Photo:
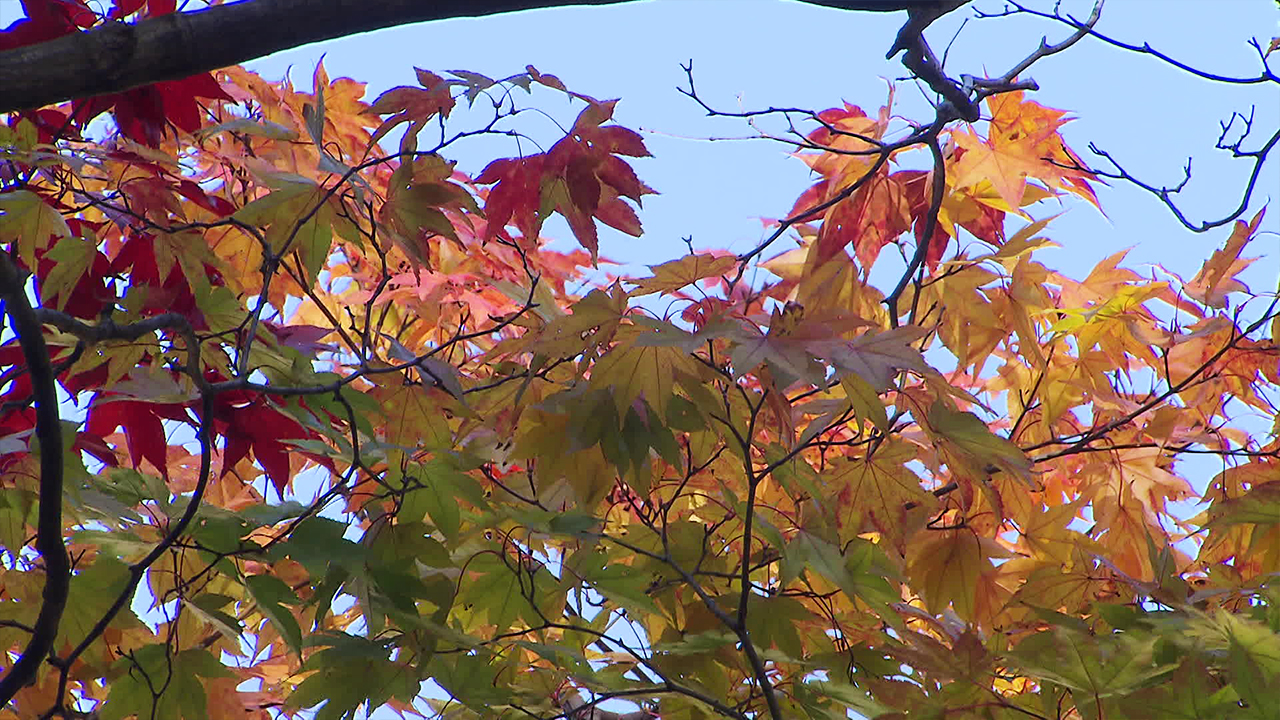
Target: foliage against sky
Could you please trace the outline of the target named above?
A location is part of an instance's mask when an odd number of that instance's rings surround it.
[[[884,717],[1023,718],[1272,717],[1268,685],[1280,672],[1280,449],[1275,401],[1280,372],[1276,294],[1251,290],[1236,277],[1275,242],[1259,242],[1260,206],[1224,226],[1194,277],[1127,267],[1122,250],[1075,279],[1040,262],[1038,249],[1072,242],[1053,233],[1054,200],[1095,205],[1098,178],[1060,138],[1067,112],[1042,106],[1013,76],[981,88],[981,121],[970,125],[946,110],[917,126],[894,114],[893,94],[806,115],[795,153],[815,177],[757,249],[654,260],[650,274],[582,286],[583,271],[599,263],[601,225],[643,238],[641,203],[652,192],[630,163],[649,154],[642,136],[612,121],[616,100],[599,100],[531,67],[501,81],[462,71],[404,70],[407,84],[366,100],[359,81],[329,77],[321,63],[304,89],[235,68],[8,117],[0,213],[6,323],[0,351],[0,647],[35,664],[0,717],[266,718],[310,708],[326,719],[381,705],[410,716],[586,718],[597,701],[630,718]],[[528,136],[530,151],[465,173],[448,161],[450,146],[470,133],[523,132],[527,109],[562,113],[558,136]],[[548,217],[563,217],[580,250],[552,251],[540,231]],[[1223,471],[1206,485],[1185,476],[1186,456],[1218,456]],[[455,107],[493,107],[493,124],[455,127]],[[872,268],[891,253],[907,260],[903,275],[872,283]],[[1170,512],[1169,501],[1202,501],[1195,517]],[[27,650],[54,618],[48,653]],[[50,426],[54,377],[64,418]]]

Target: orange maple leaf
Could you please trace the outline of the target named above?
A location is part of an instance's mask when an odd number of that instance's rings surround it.
[[[1241,258],[1240,253],[1253,237],[1265,213],[1265,208],[1257,213],[1249,223],[1240,220],[1236,221],[1232,234],[1223,248],[1216,250],[1204,264],[1193,280],[1183,285],[1187,295],[1210,307],[1221,309],[1226,307],[1226,296],[1233,292],[1248,292],[1249,288],[1235,277],[1258,258]]]

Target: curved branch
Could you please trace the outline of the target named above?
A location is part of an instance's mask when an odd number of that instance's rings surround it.
[[[39,505],[35,546],[44,562],[46,578],[39,612],[26,648],[4,677],[0,679],[0,707],[4,707],[20,689],[34,679],[40,664],[52,648],[69,592],[70,578],[70,562],[62,536],[63,451],[55,378],[40,323],[26,295],[25,279],[6,254],[0,252],[0,294],[22,349],[31,377],[36,409],[36,436],[40,443]]]
[[[1108,45],[1139,54],[1149,55],[1169,65],[1199,78],[1216,82],[1243,85],[1280,82],[1280,77],[1268,67],[1266,54],[1259,52],[1262,69],[1257,76],[1231,76],[1199,69],[1182,62],[1154,48],[1150,44],[1145,42],[1140,45],[1119,40],[1106,35],[1094,29],[1094,22],[1078,20],[1072,16],[1060,14],[1056,8],[1050,12],[1040,11],[1026,7],[1017,2],[1009,2],[1013,9],[998,13],[979,13],[979,17],[999,17],[1016,14],[1026,14],[1059,22],[1095,38]],[[1254,48],[1260,50],[1254,42]]]
[[[898,301],[916,272],[923,266],[935,231],[938,225],[938,217],[945,195],[945,165],[944,158],[936,133],[928,138],[928,145],[934,160],[931,182],[931,197],[922,236],[918,241],[912,258],[896,286],[885,299],[884,303],[887,308],[891,327],[898,327],[899,323]]]
[[[63,702],[71,666],[107,628],[117,615],[132,599],[148,568],[173,546],[185,531],[199,510],[211,474],[212,444],[210,425],[212,421],[214,393],[205,391],[201,398],[201,416],[197,436],[201,452],[198,478],[189,501],[182,514],[165,535],[142,559],[129,566],[129,579],[114,601],[85,636],[66,657],[49,659],[61,671],[54,709],[64,708]]]
[[[117,324],[109,318],[94,325],[89,324],[64,312],[41,307],[33,313],[39,323],[53,326],[64,332],[75,336],[87,346],[109,340],[134,340],[161,330],[173,330],[182,336],[186,345],[187,357],[185,372],[201,390],[206,390],[211,386],[201,373],[200,342],[187,318],[177,313],[165,313],[124,325]]]
[[[1165,206],[1184,227],[1193,232],[1202,233],[1227,224],[1237,219],[1245,213],[1252,199],[1263,169],[1270,154],[1280,140],[1280,128],[1256,151],[1242,151],[1237,148],[1223,148],[1219,142],[1219,149],[1233,149],[1236,157],[1253,157],[1253,165],[1239,201],[1235,207],[1222,217],[1197,223],[1188,218],[1186,212],[1173,201],[1191,179],[1190,158],[1185,166],[1183,180],[1175,187],[1157,186],[1140,179],[1119,163],[1111,153],[1091,143],[1090,151],[1107,161],[1115,168],[1114,172],[1092,170],[1093,174],[1101,177],[1126,181],[1154,196]]]
[[[0,52],[0,112],[30,109],[71,99],[118,92],[160,81],[178,79],[262,57],[278,51],[363,32],[419,22],[480,16],[551,7],[618,4],[632,0],[345,0],[245,0],[188,12],[177,12],[133,23],[108,21],[88,31],[66,35],[50,41]],[[800,0],[807,3],[843,9],[886,12],[911,8],[914,34],[923,29],[918,18],[942,14],[936,8],[952,9],[968,0]]]

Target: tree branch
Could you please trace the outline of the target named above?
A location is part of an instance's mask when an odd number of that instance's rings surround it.
[[[118,614],[132,599],[147,570],[170,549],[187,529],[199,510],[211,476],[213,444],[211,425],[213,421],[213,392],[204,392],[201,397],[200,421],[196,435],[200,446],[200,460],[197,480],[190,499],[181,515],[170,527],[162,539],[140,560],[128,567],[129,578],[112,603],[80,642],[64,657],[50,659],[50,664],[59,668],[60,674],[54,710],[65,710],[65,700],[70,668],[76,661],[105,631]]]
[[[19,341],[31,377],[36,409],[36,436],[40,444],[39,505],[35,546],[44,562],[46,578],[40,608],[31,637],[22,654],[0,681],[0,707],[5,707],[20,689],[34,679],[41,662],[51,650],[69,592],[70,564],[62,536],[63,449],[54,373],[39,321],[27,298],[24,277],[6,254],[0,252],[0,295]]]
[[[93,29],[0,53],[0,112],[30,109],[71,99],[119,92],[164,80],[172,80],[249,61],[282,50],[331,39],[411,23],[480,16],[551,7],[621,4],[629,0],[338,0],[245,0],[188,12],[174,13],[132,23],[107,21]],[[913,17],[908,23],[915,35],[932,19],[968,0],[799,0],[804,3],[850,10],[885,12],[910,9]]]

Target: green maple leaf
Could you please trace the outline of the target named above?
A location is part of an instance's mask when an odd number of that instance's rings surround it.
[[[1141,688],[1172,671],[1174,666],[1157,660],[1154,653],[1158,636],[1142,638],[1124,634],[1097,637],[1056,627],[1049,631],[1037,633],[1019,643],[1010,655],[1011,662],[1036,678],[1048,680],[1087,694],[1083,697],[1076,695],[1077,702],[1118,696]]]

